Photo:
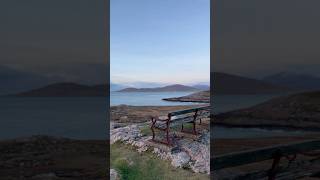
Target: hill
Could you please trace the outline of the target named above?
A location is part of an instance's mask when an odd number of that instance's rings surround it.
[[[61,97],[80,96],[107,96],[107,85],[98,85],[92,86],[82,85],[74,83],[56,83],[41,88],[35,89],[28,91],[16,94],[9,96],[28,97]]]
[[[272,84],[264,81],[251,78],[243,77],[241,76],[218,72],[214,72],[212,76],[213,88],[214,95],[215,94],[268,94],[283,93],[288,92],[293,90],[290,88]]]
[[[206,91],[210,89],[210,86],[209,85],[202,84],[198,84],[191,86],[197,89],[201,89],[200,90]]]
[[[127,88],[117,91],[120,92],[168,92],[185,91],[199,91],[199,89],[193,87],[177,84],[173,85],[171,85],[162,87],[150,88]]]
[[[50,77],[52,78],[47,77],[37,74],[29,72],[27,72],[4,66],[0,66],[0,82],[1,86],[0,91],[0,95],[3,95],[11,93],[17,93],[32,89],[39,88],[46,85],[59,81],[60,79],[56,77]]]
[[[215,116],[215,124],[248,127],[252,126],[255,127],[283,127],[287,128],[308,129],[320,129],[320,91],[315,91],[313,92],[308,92],[295,94],[282,97],[275,98],[268,101],[249,108],[242,109],[224,113],[219,114]]]
[[[306,74],[301,74],[286,72],[282,72],[280,73],[274,74],[263,78],[264,81],[277,85],[281,85],[295,89],[302,90],[319,90],[320,88],[320,78],[318,77]]]

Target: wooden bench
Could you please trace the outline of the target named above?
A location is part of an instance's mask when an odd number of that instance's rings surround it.
[[[210,106],[204,106],[206,107],[202,107],[189,109],[178,111],[168,113],[168,115],[163,117],[151,117],[151,130],[153,134],[152,140],[156,142],[162,143],[168,145],[172,145],[172,140],[171,142],[169,135],[171,126],[172,127],[181,124],[181,132],[185,132],[190,133],[184,130],[184,123],[190,123],[193,125],[192,134],[196,135],[197,134],[196,127],[196,122],[198,119],[201,125],[201,119],[204,118],[209,118],[210,116]],[[155,137],[155,130],[159,130],[165,132],[165,140],[156,140]]]

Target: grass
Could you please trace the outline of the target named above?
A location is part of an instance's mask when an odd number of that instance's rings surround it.
[[[140,126],[140,131],[142,135],[146,135],[151,136],[152,134],[152,132],[149,125],[145,125],[141,127]]]
[[[171,166],[170,162],[160,159],[150,152],[146,152],[139,154],[132,146],[126,145],[120,143],[116,143],[111,145],[111,157],[110,161],[111,167],[117,170],[120,174],[122,180],[183,180],[208,180],[210,179],[209,175],[205,174],[194,173],[187,169],[175,168]]]

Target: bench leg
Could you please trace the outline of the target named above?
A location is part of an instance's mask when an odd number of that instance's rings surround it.
[[[197,135],[195,134],[197,134],[196,129],[196,123],[197,122],[193,121],[193,134]]]
[[[151,120],[151,127],[150,128],[152,132],[152,140],[156,139],[155,138],[155,132],[154,128],[156,121],[156,119],[152,117]]]
[[[170,145],[169,130],[169,126],[166,131],[166,134],[167,144]]]
[[[155,130],[154,125],[151,126],[152,134],[152,141],[159,143],[160,143],[170,146],[171,144],[169,133],[170,126],[169,128],[169,126],[165,129],[159,130],[162,131],[166,134],[165,135],[164,140],[157,140],[155,137]]]
[[[152,140],[156,139],[155,138],[155,132],[153,126],[151,127],[152,135]]]

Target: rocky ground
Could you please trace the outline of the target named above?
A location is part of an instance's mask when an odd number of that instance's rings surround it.
[[[106,171],[106,160],[107,162],[106,153],[106,141],[84,140],[74,140],[63,138],[58,138],[46,136],[34,136],[32,137],[1,141],[0,144],[0,169],[1,179],[15,180],[34,179],[62,180],[85,179],[106,179],[107,176]]]
[[[196,140],[188,138],[178,138],[175,140],[175,144],[171,147],[158,144],[150,141],[152,137],[147,135],[142,134],[138,125],[130,125],[124,127],[116,128],[111,130],[111,135],[110,140],[111,144],[118,142],[135,146],[138,152],[142,153],[148,150],[153,152],[157,156],[164,160],[170,160],[173,167],[185,168],[189,168],[193,171],[199,173],[210,173],[210,142],[209,131],[204,129],[201,134]]]

